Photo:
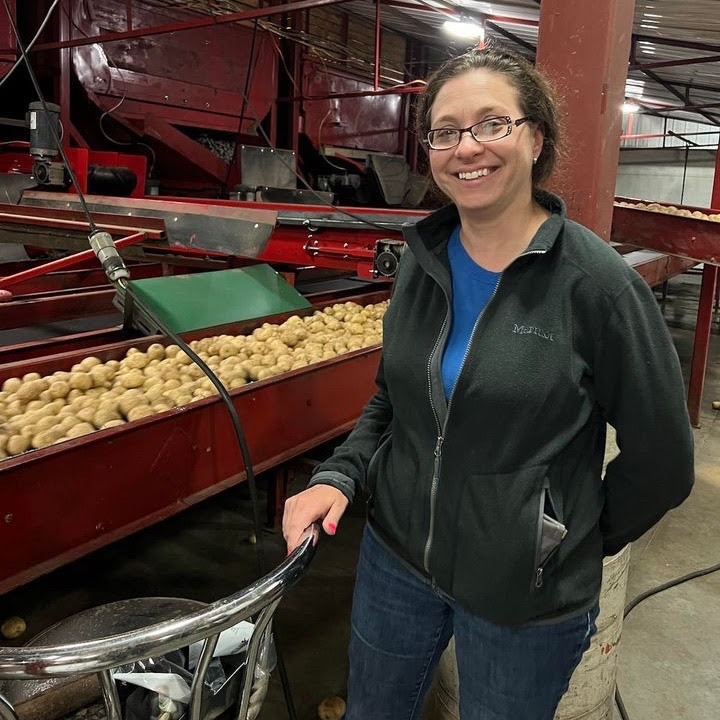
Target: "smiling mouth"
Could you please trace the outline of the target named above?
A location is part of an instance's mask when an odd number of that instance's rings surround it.
[[[492,168],[486,167],[470,172],[460,172],[455,175],[461,180],[474,180],[483,177],[487,176],[494,172],[498,168]]]

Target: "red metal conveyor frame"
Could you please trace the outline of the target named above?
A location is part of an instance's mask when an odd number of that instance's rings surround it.
[[[170,516],[245,479],[245,471],[227,410],[218,398],[212,397],[116,428],[104,430],[0,462],[0,594],[10,590],[83,555]],[[240,388],[230,393],[245,430],[255,473],[281,465],[351,429],[372,392],[381,348],[377,345]],[[68,368],[90,353],[105,360],[122,358],[130,346],[142,348],[160,338],[152,337],[0,367],[0,381],[32,370],[44,374]],[[282,322],[284,315],[235,326],[225,326],[186,335],[185,339],[227,332],[248,332],[263,321]],[[388,296],[386,291],[364,296],[361,302],[375,302]]]

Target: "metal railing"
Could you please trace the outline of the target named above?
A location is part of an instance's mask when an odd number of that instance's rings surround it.
[[[221,632],[251,617],[255,617],[254,629],[247,648],[245,669],[236,717],[241,720],[247,719],[255,666],[262,645],[269,642],[269,629],[274,611],[283,597],[302,577],[312,559],[320,528],[314,524],[306,532],[302,543],[275,569],[239,592],[180,617],[155,623],[138,629],[81,642],[50,646],[0,647],[0,680],[28,680],[42,678],[59,678],[96,673],[99,679],[109,720],[121,720],[120,701],[111,669],[186,647],[201,640],[203,645],[191,686],[188,713],[189,720],[201,720],[204,680]],[[20,720],[12,704],[0,693],[0,720]]]

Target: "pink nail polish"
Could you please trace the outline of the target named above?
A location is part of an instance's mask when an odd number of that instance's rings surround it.
[[[333,523],[329,523],[327,526],[329,534],[333,536],[336,532],[337,526]]]

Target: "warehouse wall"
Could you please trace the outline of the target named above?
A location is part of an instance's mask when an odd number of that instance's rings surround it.
[[[648,150],[621,150],[616,183],[616,195],[627,197],[703,207],[709,207],[713,184],[715,160],[715,152],[704,150],[690,150],[683,188],[683,179],[685,160],[685,149]]]

